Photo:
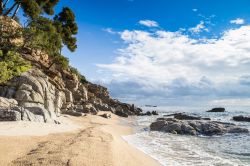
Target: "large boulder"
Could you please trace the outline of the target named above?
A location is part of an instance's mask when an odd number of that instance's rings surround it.
[[[52,119],[49,114],[48,111],[43,108],[35,107],[25,108],[17,106],[9,108],[8,109],[0,108],[0,121],[29,121],[36,122],[53,123],[57,123],[59,122],[55,119]]]
[[[172,118],[161,118],[154,122],[150,125],[150,129],[153,131],[159,131],[177,134],[188,135],[205,135],[209,136],[216,135],[221,135],[227,133],[249,133],[248,129],[238,127],[233,124],[218,122],[214,121],[194,120],[180,120]]]
[[[54,122],[60,114],[60,110],[64,103],[66,103],[66,97],[64,92],[60,90],[57,89],[54,85],[50,83],[50,78],[41,71],[38,69],[33,69],[29,71],[22,74],[18,77],[15,77],[7,83],[7,88],[5,93],[1,93],[3,97],[9,97],[6,95],[11,93],[13,98],[18,102],[18,106],[26,108],[29,110],[28,108],[34,108],[38,109],[43,112],[44,122]],[[1,88],[4,89],[4,87]],[[12,91],[10,92],[7,91]]]

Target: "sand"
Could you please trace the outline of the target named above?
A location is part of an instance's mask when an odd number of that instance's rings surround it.
[[[49,165],[64,166],[155,166],[160,165],[158,162],[137,149],[128,144],[122,137],[124,135],[128,135],[132,133],[131,127],[123,124],[121,118],[112,114],[112,119],[106,119],[99,116],[89,115],[85,117],[80,117],[64,116],[61,118],[62,124],[59,125],[23,122],[0,122],[0,161],[1,165],[20,165],[24,166],[29,165],[42,165],[51,166]]]

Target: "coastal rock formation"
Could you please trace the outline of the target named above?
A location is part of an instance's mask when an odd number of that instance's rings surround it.
[[[156,115],[160,115],[156,112],[158,111],[151,111],[153,112],[148,111],[145,113],[140,113],[139,116],[147,116]]]
[[[214,108],[206,112],[225,112],[225,108],[219,107],[218,108]]]
[[[109,111],[119,116],[126,117],[133,115],[139,115],[142,111],[141,109],[129,104],[123,103],[110,97],[108,90],[106,87],[89,82],[73,68],[69,66],[63,67],[59,63],[55,63],[53,57],[48,55],[40,50],[23,47],[19,52],[19,53],[22,58],[31,63],[32,67],[30,71],[23,73],[19,76],[13,78],[7,82],[0,85],[0,120],[25,120],[57,123],[57,118],[61,113],[76,116],[84,116],[86,113],[95,115],[100,111]],[[22,27],[17,22],[11,19],[3,17],[0,17],[0,21],[3,22],[11,27]],[[13,44],[19,44],[21,39],[17,39]]]
[[[238,116],[234,116],[233,119],[235,121],[250,122],[250,117],[248,116],[249,117],[240,115]]]
[[[33,59],[34,65],[40,67],[35,67],[31,70],[22,74],[18,77],[15,77],[3,85],[0,85],[0,97],[1,120],[6,120],[10,119],[15,120],[25,120],[47,122],[57,122],[57,118],[62,113],[63,113],[75,116],[82,116],[86,113],[96,115],[100,111],[108,111],[117,114],[118,116],[127,117],[130,115],[138,115],[143,111],[139,108],[137,108],[133,105],[126,104],[110,98],[107,88],[89,82],[81,83],[76,76],[68,71],[58,69],[57,67],[47,70],[42,69],[47,67],[45,62],[42,64],[46,66],[41,66],[41,60]],[[19,118],[21,114],[30,115],[28,118]],[[17,107],[19,111],[13,110]],[[4,111],[8,109],[8,112]],[[36,117],[38,118],[31,118]]]
[[[40,115],[44,117],[44,122],[53,122],[60,113],[60,108],[61,110],[62,105],[65,101],[65,94],[57,89],[49,82],[49,78],[43,73],[39,69],[34,69],[22,74],[20,77],[16,77],[9,81],[7,85],[3,86],[0,86],[0,95],[7,98],[11,98],[17,100],[18,106],[33,113],[33,114]]]
[[[227,133],[249,133],[248,129],[241,128],[234,125],[234,124],[218,122],[214,121],[194,120],[180,120],[173,118],[160,118],[155,122],[154,122],[150,125],[150,129],[153,131],[159,131],[176,134],[189,135],[204,135],[208,136],[217,135],[221,135]]]
[[[212,120],[209,118],[204,118],[196,116],[193,116],[182,113],[173,113],[175,114],[163,115],[165,117],[173,116],[175,119],[182,120]]]

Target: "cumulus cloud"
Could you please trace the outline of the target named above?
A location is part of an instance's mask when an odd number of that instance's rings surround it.
[[[138,23],[144,26],[151,27],[158,27],[159,25],[156,21],[150,20],[140,20]]]
[[[201,22],[194,27],[190,28],[189,27],[189,31],[194,34],[197,34],[203,31],[209,32],[207,31],[209,31],[207,27],[206,29],[205,22],[203,21],[199,21]]]
[[[118,50],[118,55],[112,64],[98,64],[98,67],[111,73],[109,80],[106,84],[110,87],[114,96],[125,100],[125,98],[136,101],[142,100],[142,103],[149,102],[170,104],[176,102],[182,105],[186,101],[211,100],[215,100],[231,98],[250,98],[250,78],[249,74],[250,68],[250,26],[242,26],[236,29],[230,29],[225,31],[220,38],[201,39],[193,38],[179,31],[173,32],[163,30],[159,30],[152,32],[137,30],[125,30],[120,33],[122,39],[127,46]]]
[[[241,25],[245,23],[245,20],[240,18],[236,18],[238,19],[231,20],[230,23],[233,24]]]

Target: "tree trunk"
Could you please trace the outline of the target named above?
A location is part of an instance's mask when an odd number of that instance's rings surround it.
[[[3,0],[0,0],[0,17],[3,13]]]
[[[14,19],[14,17],[15,17],[17,13],[20,8],[20,4],[19,3],[15,11],[12,16],[12,19]]]
[[[4,9],[9,1],[10,0],[6,0],[3,6],[3,10]]]

